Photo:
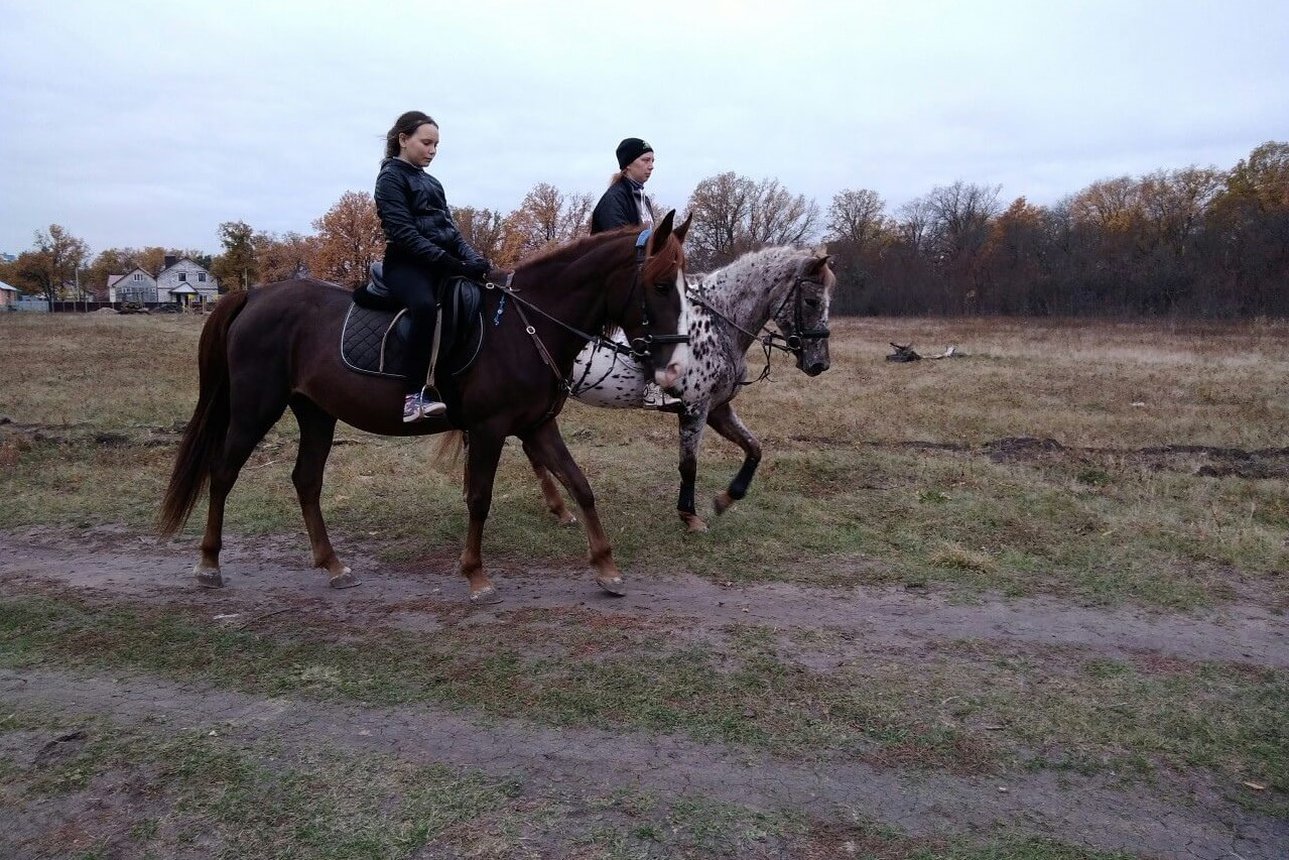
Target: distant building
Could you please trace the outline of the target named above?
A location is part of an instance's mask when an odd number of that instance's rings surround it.
[[[109,302],[133,302],[141,304],[159,304],[176,303],[184,305],[212,303],[217,297],[218,285],[216,280],[205,267],[186,257],[177,258],[168,254],[164,261],[164,268],[155,278],[143,269],[138,267],[124,274],[109,275],[107,285]]]
[[[206,268],[187,257],[177,258],[168,255],[165,259],[165,266],[156,278],[156,289],[159,302],[175,302],[185,305],[196,303],[206,304],[214,302],[218,296],[218,283]]]
[[[107,283],[108,302],[132,302],[141,304],[157,302],[157,280],[140,267],[136,267],[131,271],[121,275],[109,275]]]
[[[18,289],[6,283],[0,281],[0,310],[11,310],[15,309],[20,293]]]

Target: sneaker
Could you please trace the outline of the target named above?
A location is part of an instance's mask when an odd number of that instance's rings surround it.
[[[424,395],[420,395],[420,417],[427,418],[442,415],[447,411],[447,407],[445,403],[430,398]]]
[[[421,395],[417,393],[405,395],[403,410],[403,423],[412,423],[419,420],[423,417]]]
[[[657,383],[649,382],[645,385],[642,407],[646,409],[654,409],[662,411],[679,411],[683,406],[683,401],[666,393]]]

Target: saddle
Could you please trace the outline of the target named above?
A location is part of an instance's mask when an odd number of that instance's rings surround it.
[[[348,368],[357,372],[377,376],[404,378],[407,372],[408,332],[411,322],[406,310],[389,291],[382,278],[382,263],[373,263],[370,268],[370,281],[356,290],[342,328],[340,346],[341,358]],[[458,376],[470,368],[481,350],[483,340],[482,307],[482,290],[479,284],[464,277],[452,277],[440,283],[439,302],[443,318],[436,372]]]

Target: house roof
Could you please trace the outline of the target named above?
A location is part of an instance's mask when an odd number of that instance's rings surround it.
[[[135,266],[124,274],[109,274],[106,286],[111,287],[119,283],[124,279],[137,272],[141,273],[150,281],[155,281],[152,275],[139,266]]]
[[[0,291],[5,291],[20,292],[18,289],[4,282],[0,281]]]
[[[209,273],[209,270],[190,258],[185,256],[180,258],[170,265],[162,269],[158,276],[158,278],[167,271],[177,267],[182,263],[186,262],[200,271]]]
[[[196,294],[197,290],[185,283],[178,287],[168,291],[172,294]]]

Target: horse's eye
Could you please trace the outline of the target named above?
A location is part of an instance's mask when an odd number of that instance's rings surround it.
[[[810,308],[814,309],[820,307],[820,301],[817,299],[805,299],[805,305]]]
[[[664,294],[674,287],[671,282],[657,282],[654,286],[656,291],[661,294]]]

